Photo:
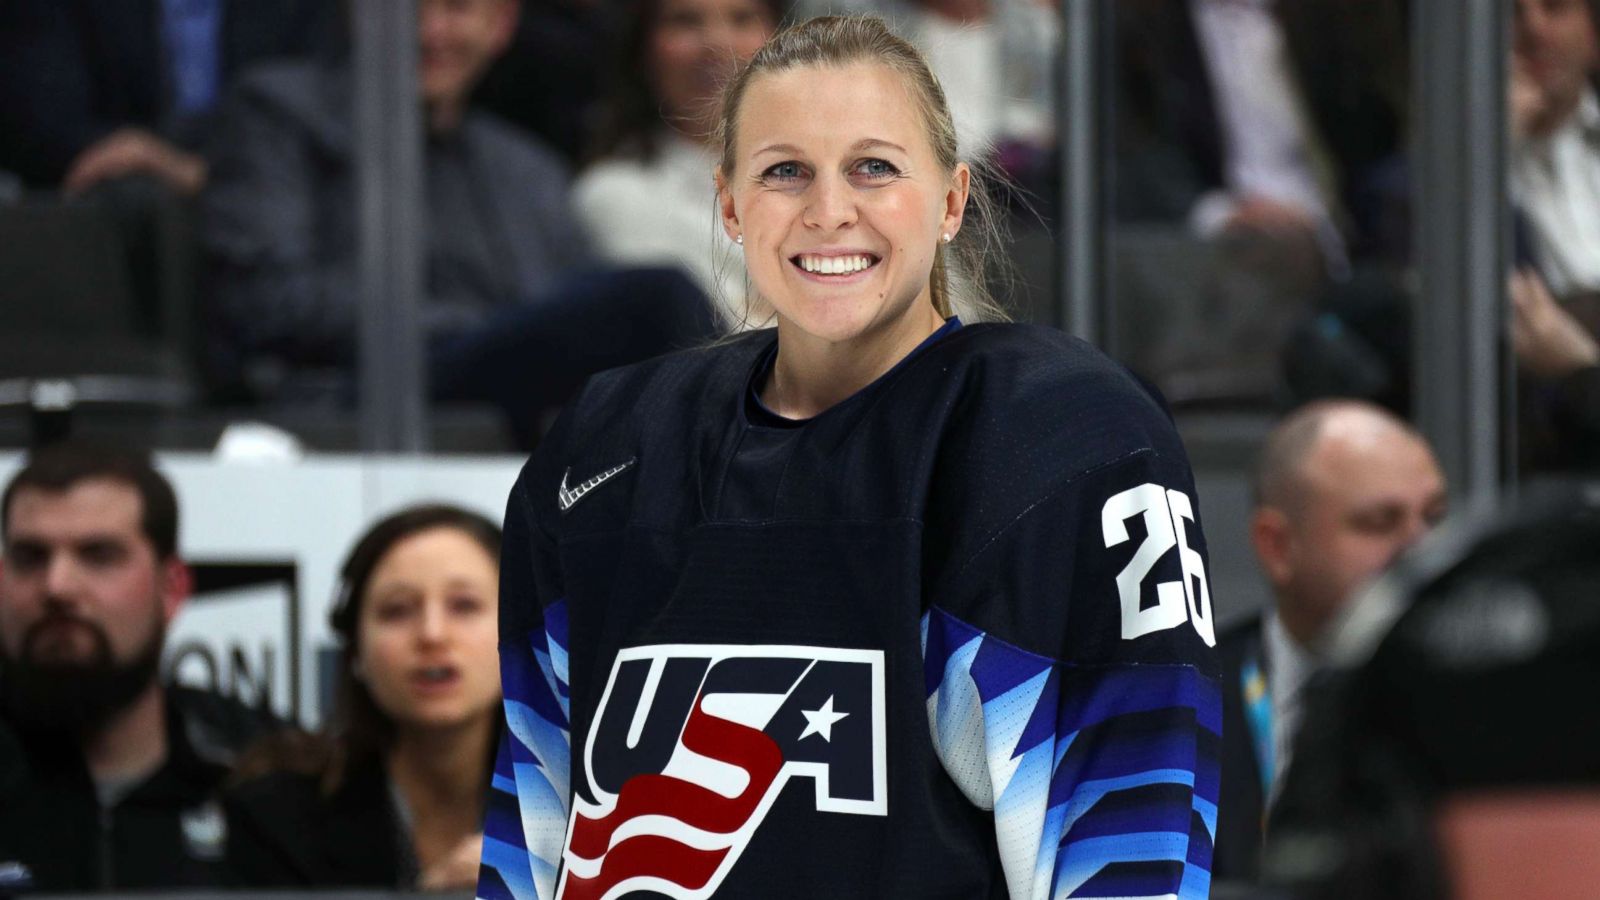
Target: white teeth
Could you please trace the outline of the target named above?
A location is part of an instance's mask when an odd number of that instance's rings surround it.
[[[807,272],[829,275],[854,273],[870,267],[873,263],[871,257],[864,255],[842,256],[824,256],[802,255],[798,257],[799,265]]]

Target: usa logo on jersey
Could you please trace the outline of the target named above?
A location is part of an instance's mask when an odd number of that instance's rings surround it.
[[[587,795],[575,796],[557,896],[574,900],[604,900],[643,890],[683,900],[711,897],[733,867],[790,779],[809,779],[818,811],[877,816],[887,815],[883,652],[795,646],[662,645],[627,649],[618,653],[584,750]]]

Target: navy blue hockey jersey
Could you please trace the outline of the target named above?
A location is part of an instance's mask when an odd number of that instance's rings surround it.
[[[811,420],[791,424],[763,414],[750,389],[776,342],[770,331],[595,377],[522,472],[508,504],[499,616],[507,734],[494,772],[479,889],[480,898],[922,898],[1205,897],[1216,817],[1220,708],[1205,554],[1189,464],[1166,412],[1130,375],[1085,344],[1046,328],[975,324],[931,340],[870,386]]]

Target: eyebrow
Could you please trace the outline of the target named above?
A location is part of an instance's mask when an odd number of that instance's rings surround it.
[[[880,147],[892,149],[904,153],[909,153],[903,147],[888,141],[876,138],[866,138],[857,142],[850,148],[852,152],[859,152],[869,149]],[[756,151],[752,156],[758,156],[770,153],[778,153],[792,155],[804,155],[800,148],[793,145],[780,143],[766,146]]]

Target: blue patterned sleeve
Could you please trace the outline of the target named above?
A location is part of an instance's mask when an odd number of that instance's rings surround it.
[[[504,724],[486,810],[483,851],[477,893],[479,900],[548,900],[553,897],[568,815],[571,771],[566,608],[562,600],[541,607],[529,556],[536,553],[534,530],[522,513],[519,491],[514,491],[507,516],[501,580],[500,651]]]
[[[922,622],[928,719],[945,770],[974,804],[992,810],[1001,865],[1012,898],[1205,898],[1208,894],[1218,795],[1221,695],[1210,644],[1209,600],[1203,567],[1203,543],[1191,509],[1178,501],[1176,514],[1162,501],[1161,516],[1188,516],[1167,554],[1136,559],[1147,543],[1158,549],[1165,533],[1154,527],[1140,539],[1120,541],[1102,522],[1143,509],[1110,499],[1160,476],[1145,461],[1099,473],[1037,505],[988,546],[929,609]],[[1186,469],[1168,483],[1189,492]],[[1199,550],[1187,563],[1177,559],[1181,547]],[[1164,605],[1186,615],[1151,616]],[[1168,488],[1139,495],[1164,499]],[[1136,566],[1144,579],[1125,577]]]

